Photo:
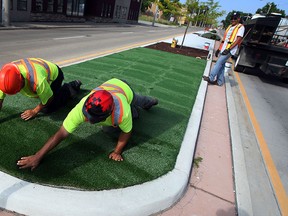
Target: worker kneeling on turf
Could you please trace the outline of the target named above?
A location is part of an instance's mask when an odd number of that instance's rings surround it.
[[[38,58],[27,58],[5,64],[0,71],[0,110],[1,110],[4,98],[5,98],[6,94],[13,95],[19,92],[24,95],[29,97],[40,98],[41,103],[33,109],[26,110],[21,115],[21,119],[28,120],[34,117],[41,111],[45,113],[49,113],[54,111],[67,102],[69,98],[74,97],[76,93],[80,90],[81,81],[77,80],[62,85],[64,78],[63,72],[57,65],[45,60]]]
[[[139,117],[138,108],[148,110],[153,106],[158,104],[158,100],[150,97],[135,94],[128,84],[124,81],[114,78],[109,80],[93,90],[78,103],[70,112],[65,119],[62,126],[60,128],[44,145],[35,155],[21,158],[16,164],[21,168],[31,168],[31,170],[37,167],[39,163],[42,159],[50,150],[54,148],[71,133],[83,122],[90,122],[92,125],[96,123],[103,126],[119,129],[120,134],[115,148],[113,152],[109,154],[109,158],[118,161],[124,160],[121,154],[131,135],[133,123],[131,119]]]

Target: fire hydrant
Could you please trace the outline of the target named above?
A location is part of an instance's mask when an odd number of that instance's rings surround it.
[[[172,49],[173,48],[175,48],[177,46],[178,40],[177,41],[174,37],[171,44]]]

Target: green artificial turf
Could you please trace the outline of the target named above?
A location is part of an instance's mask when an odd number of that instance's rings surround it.
[[[144,48],[137,48],[63,68],[66,82],[79,78],[83,82],[81,94],[64,108],[49,116],[41,115],[34,119],[26,122],[20,118],[21,111],[36,106],[39,101],[35,99],[30,99],[20,94],[6,97],[0,115],[1,138],[0,143],[0,170],[25,180],[38,183],[63,187],[72,187],[91,190],[99,190],[126,187],[152,180],[167,173],[173,169],[196,96],[203,72],[206,64],[206,60]],[[32,172],[28,170],[19,170],[16,165],[16,161],[22,156],[27,156],[36,152],[45,142],[48,138],[56,132],[67,114],[79,100],[91,90],[112,77],[124,79],[129,82],[135,92],[159,98],[159,105],[148,111],[141,110],[139,119],[134,122],[133,134],[123,154],[124,162],[116,162],[108,159],[109,152],[113,150],[117,141],[117,135],[105,134],[99,126],[84,123],[71,135],[45,157],[39,167]]]

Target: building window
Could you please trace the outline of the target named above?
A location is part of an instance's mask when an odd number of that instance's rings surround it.
[[[53,0],[48,0],[47,3],[47,12],[53,12],[53,8],[54,2]]]
[[[127,7],[120,6],[116,5],[116,10],[115,14],[116,12],[115,17],[118,19],[126,19],[127,11]]]
[[[40,12],[57,13],[63,13],[64,4],[64,0],[32,0],[31,7],[31,11],[34,12]]]
[[[17,0],[17,10],[20,11],[27,11],[27,0]]]
[[[35,12],[43,12],[43,0],[36,0],[35,5]]]
[[[70,16],[84,16],[84,10],[85,4],[85,0],[67,0],[67,9],[66,14]]]
[[[63,0],[58,0],[57,3],[57,13],[63,13]]]

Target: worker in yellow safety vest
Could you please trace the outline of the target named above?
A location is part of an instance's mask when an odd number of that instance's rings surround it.
[[[122,153],[123,149],[126,145],[132,133],[133,121],[131,120],[139,117],[139,108],[146,110],[148,110],[152,107],[158,104],[158,100],[150,97],[137,94],[133,91],[127,82],[116,78],[114,78],[107,81],[98,87],[94,89],[79,102],[70,112],[65,119],[62,125],[56,133],[51,137],[48,140],[40,150],[34,155],[26,157],[22,157],[17,163],[20,169],[25,168],[29,168],[34,169],[38,166],[44,155],[54,148],[78,127],[81,123],[86,122],[103,126],[106,131],[119,133],[119,137],[114,151],[109,154],[109,158],[116,161],[123,161]]]
[[[45,113],[53,112],[63,105],[80,90],[81,81],[77,80],[67,83],[62,84],[64,77],[63,73],[59,66],[48,61],[38,58],[25,58],[5,64],[0,71],[0,111],[6,94],[13,95],[19,92],[28,97],[39,98],[41,102],[33,109],[28,109],[21,114],[21,119],[28,120],[34,117],[41,111]]]
[[[210,84],[221,86],[224,84],[224,74],[225,64],[228,59],[235,54],[240,44],[241,44],[245,29],[243,25],[240,23],[241,17],[240,19],[240,14],[236,12],[232,14],[231,19],[231,25],[229,25],[224,34],[224,36],[221,42],[219,47],[215,53],[215,57],[219,57],[212,70],[209,76],[203,76],[203,79],[209,83]]]

